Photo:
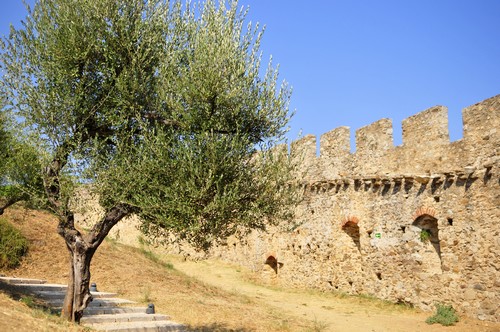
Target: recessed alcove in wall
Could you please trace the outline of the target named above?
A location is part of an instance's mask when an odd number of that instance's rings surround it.
[[[277,275],[279,269],[283,267],[284,264],[278,261],[276,257],[272,255],[271,255],[269,256],[268,256],[265,262],[265,264],[270,266],[274,271]]]
[[[342,229],[352,240],[358,249],[359,251],[360,249],[360,233],[358,224],[354,221],[348,221],[343,224]]]
[[[424,271],[431,273],[438,273],[442,272],[441,265],[441,252],[437,219],[429,214],[422,214],[415,219],[412,225],[417,227],[419,230],[416,235],[418,241],[422,242],[420,253],[422,257],[422,263]]]

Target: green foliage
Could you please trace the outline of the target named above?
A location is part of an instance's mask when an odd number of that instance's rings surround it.
[[[38,138],[36,148],[51,155],[40,168],[52,208],[62,216],[69,210],[69,198],[79,182],[91,183],[106,211],[120,205],[140,215],[144,221],[143,230],[151,236],[162,236],[171,232],[203,249],[219,239],[243,230],[258,228],[290,216],[295,198],[291,181],[292,164],[286,152],[275,148],[283,140],[291,114],[288,108],[291,91],[286,83],[278,84],[278,71],[270,64],[262,78],[260,44],[262,33],[258,26],[244,26],[246,12],[238,9],[238,1],[229,2],[208,0],[203,4],[184,4],[180,1],[108,0],[50,0],[38,2],[30,12],[21,30],[12,29],[0,60],[6,73],[0,82],[7,96],[8,106],[23,122],[24,130]]]
[[[435,314],[427,319],[425,323],[430,324],[438,323],[444,326],[450,326],[455,324],[455,323],[459,321],[459,318],[454,309],[451,305],[445,305],[437,304],[436,307],[437,310]]]
[[[0,186],[0,198],[4,198],[9,197],[13,195],[13,191],[16,190],[10,185],[2,185],[4,186]]]
[[[8,120],[5,112],[2,110],[4,101],[0,105],[0,186],[6,189],[4,175],[8,168],[7,163],[8,165],[9,156],[8,151],[10,150],[11,138],[11,134],[7,131],[8,125]],[[2,193],[0,193],[0,197],[4,197],[6,191],[2,191]]]
[[[430,240],[431,234],[430,230],[422,229],[420,233],[420,238],[421,242],[427,243]]]
[[[20,232],[4,219],[0,219],[0,268],[12,268],[17,267],[20,263],[23,256],[27,253],[28,249],[28,241]]]
[[[0,210],[18,201],[24,200],[32,206],[40,206],[43,201],[42,197],[43,193],[42,179],[40,175],[41,165],[39,157],[40,155],[34,146],[30,143],[28,138],[17,128],[11,118],[10,113],[5,110],[0,108]]]
[[[37,307],[35,301],[35,300],[33,296],[22,296],[20,300],[20,302],[24,303],[27,306],[31,308],[35,308]]]

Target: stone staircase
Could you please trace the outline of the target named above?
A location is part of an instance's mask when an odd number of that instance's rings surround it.
[[[170,331],[186,331],[187,329],[181,324],[171,321],[169,316],[162,314],[150,313],[152,308],[127,306],[136,303],[129,300],[117,298],[115,293],[101,292],[91,292],[93,300],[85,310],[81,321],[81,325],[89,327],[95,330],[114,332],[133,332],[137,331],[146,332],[153,331],[157,332]],[[47,283],[43,280],[35,279],[0,277],[0,282],[6,283],[15,287],[22,291],[42,300],[55,310],[61,309],[63,302],[67,286],[58,284],[51,284]]]

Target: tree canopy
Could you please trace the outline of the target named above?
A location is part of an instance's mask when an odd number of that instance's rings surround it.
[[[266,72],[262,71],[260,44],[263,30],[257,25],[246,24],[246,11],[235,1],[212,1],[184,5],[181,1],[143,0],[40,0],[30,10],[20,30],[12,28],[0,55],[2,75],[0,82],[8,109],[13,112],[41,156],[39,174],[48,205],[60,218],[58,232],[65,240],[73,260],[74,282],[83,284],[68,291],[83,296],[73,302],[81,312],[89,301],[88,286],[89,272],[81,267],[89,264],[94,252],[112,227],[124,217],[136,212],[144,223],[144,230],[166,229],[202,248],[241,229],[261,227],[289,214],[292,200],[289,190],[291,164],[285,149],[275,147],[283,140],[291,114],[289,110],[290,89],[286,83],[278,84],[278,70],[269,63]],[[90,184],[106,211],[105,216],[85,235],[75,228],[73,213],[69,202],[79,184]]]
[[[0,216],[6,208],[20,201],[24,201],[32,206],[43,206],[43,197],[40,192],[42,181],[40,173],[40,160],[35,147],[29,144],[21,132],[17,131],[14,122],[5,110],[2,111],[5,100],[0,100]]]
[[[269,162],[257,163],[251,159],[256,151],[263,151],[261,158],[271,158],[265,152],[283,138],[289,118],[288,105],[290,91],[286,85],[277,86],[278,72],[270,66],[261,80],[260,75],[260,41],[262,33],[257,26],[244,28],[246,11],[239,10],[236,0],[228,6],[221,1],[183,7],[180,1],[172,2],[131,0],[81,1],[56,0],[38,2],[20,31],[13,30],[2,59],[8,74],[2,78],[7,87],[7,95],[13,108],[39,136],[61,165],[83,181],[94,184],[104,206],[110,208],[118,204],[127,204],[147,221],[191,235],[197,232],[223,234],[236,220],[262,227],[262,216],[280,211],[276,196],[269,187],[281,181],[276,171],[272,180],[263,178],[261,172],[274,170]],[[62,213],[69,208],[59,203],[51,205]],[[56,176],[51,186],[60,186]]]

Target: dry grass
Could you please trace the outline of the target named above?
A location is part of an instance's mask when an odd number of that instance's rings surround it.
[[[62,318],[54,316],[40,309],[34,309],[29,307],[24,303],[20,301],[16,301],[0,291],[0,331],[30,331],[79,332],[88,331],[85,328],[71,324],[63,320]]]
[[[142,303],[153,302],[158,312],[167,313],[176,321],[186,324],[199,331],[271,331],[288,330],[279,328],[280,324],[306,328],[308,326],[295,317],[285,317],[274,308],[257,305],[252,299],[219,289],[189,277],[163,264],[154,262],[138,249],[117,244],[111,241],[105,241],[95,254],[92,264],[92,281],[96,282],[99,290],[117,292],[122,297]],[[56,233],[56,218],[45,212],[16,209],[5,212],[5,216],[14,223],[31,242],[30,250],[20,267],[14,270],[0,272],[12,276],[47,279],[51,283],[67,283],[68,260],[63,240]]]

